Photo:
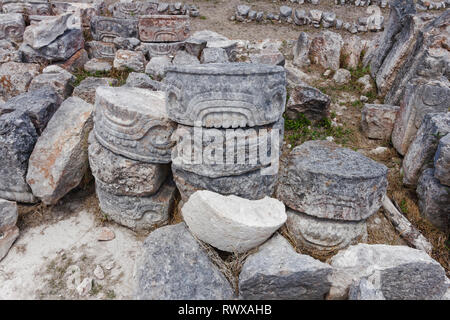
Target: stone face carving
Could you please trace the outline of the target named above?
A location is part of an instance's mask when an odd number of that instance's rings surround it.
[[[291,210],[287,210],[287,220],[286,225],[290,233],[298,246],[302,246],[312,251],[331,252],[336,251],[358,242],[367,238],[366,221],[340,221],[318,218]]]
[[[91,32],[94,39],[95,40],[106,42],[113,42],[114,38],[120,37],[127,38],[137,38],[138,34],[138,19],[126,19],[107,17],[100,16],[96,16],[91,19]]]
[[[380,207],[387,188],[387,167],[347,148],[342,148],[326,141],[308,141],[293,149],[289,157],[289,163],[281,177],[276,196],[292,209],[320,218],[350,221],[360,221],[374,214]]]
[[[184,42],[171,42],[169,43],[141,43],[140,47],[139,45],[136,50],[142,51],[149,59],[153,57],[159,56],[170,55],[174,55],[176,52],[184,47]]]
[[[99,200],[100,209],[111,219],[120,224],[136,230],[147,230],[165,223],[168,221],[171,210],[172,211],[176,189],[175,184],[170,181],[166,181],[156,194],[149,196],[143,197],[125,196],[121,196],[110,193],[105,190],[105,185],[100,181],[96,179],[96,193]]]
[[[134,160],[155,163],[170,163],[173,144],[170,138],[177,125],[168,119],[165,108],[164,93],[150,91],[145,89],[124,87],[115,88],[109,87],[99,87],[96,92],[94,131],[99,142],[111,151]]]
[[[44,0],[26,1],[8,0],[4,0],[2,5],[2,9],[4,13],[18,13],[28,15],[52,15],[50,4],[49,2]]]
[[[0,39],[4,39],[12,41],[18,43],[22,41],[25,28],[25,23],[22,15],[18,13],[11,13],[9,14],[0,14]]]
[[[115,56],[117,50],[115,45],[112,42],[90,41],[86,43],[86,50],[88,51],[89,57],[90,58],[97,58],[101,59],[114,60]]]
[[[399,113],[393,129],[392,138],[392,142],[395,148],[400,154],[405,155],[420,126],[425,115],[429,113],[447,112],[450,105],[450,88],[447,82],[433,81],[425,84],[416,84],[412,83],[408,84],[405,90],[405,94],[401,103]]]
[[[168,67],[165,80],[167,87],[166,93],[167,105],[167,111],[170,118],[178,123],[191,126],[195,125],[206,127],[224,128],[230,124],[232,128],[263,125],[275,122],[279,119],[285,110],[286,92],[286,76],[283,67],[255,64],[233,63],[231,64],[211,64],[191,66]]]
[[[158,12],[158,1],[142,1],[124,2],[120,1],[113,4],[112,8],[113,16],[119,18],[134,18],[138,16],[147,15],[156,15]]]
[[[163,15],[152,15],[150,16],[143,16],[139,17],[139,26],[138,24],[140,40],[147,42],[177,42],[186,40],[189,36],[190,30],[189,16]]]
[[[272,151],[272,146],[282,141],[284,134],[284,119],[282,118],[274,124],[247,129],[210,129],[180,125],[178,126],[177,135],[180,139],[177,143],[172,152],[172,166],[176,168],[191,172],[201,176],[213,178],[228,176],[235,176],[263,168],[270,165],[273,157],[277,159],[282,148],[276,147]],[[196,152],[202,154],[202,159],[201,163],[195,162]],[[279,136],[272,141],[272,134]],[[278,152],[276,155],[272,156],[272,152]]]

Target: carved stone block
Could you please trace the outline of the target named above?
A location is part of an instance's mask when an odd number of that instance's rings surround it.
[[[175,55],[176,52],[184,47],[184,42],[170,42],[168,43],[141,43],[140,47],[139,45],[136,50],[141,51],[145,54],[148,59],[150,59],[153,57],[169,55]]]
[[[117,49],[113,42],[90,41],[86,43],[86,49],[88,52],[89,58],[96,58],[101,59],[114,60]]]
[[[157,0],[153,1],[140,1],[126,2],[120,1],[113,4],[112,8],[113,16],[119,18],[132,18],[137,16],[146,15],[153,15],[158,13],[158,1]]]
[[[171,136],[177,125],[168,119],[165,108],[164,93],[137,88],[121,87],[99,87],[96,92],[94,129],[97,139],[103,146],[116,153],[134,160],[153,163],[171,163],[171,150],[174,144],[171,140]]]
[[[231,120],[232,127],[250,127],[264,125],[278,121],[285,110],[286,92],[286,76],[283,67],[257,64],[237,63],[229,63],[225,64],[212,64],[168,67],[165,80],[167,85],[166,96],[168,113],[170,118],[178,123],[191,126],[195,125],[206,127],[225,128]]]
[[[49,1],[44,0],[24,1],[10,0],[3,0],[2,8],[4,13],[18,13],[28,15],[52,15],[51,8]]]
[[[150,16],[143,16],[139,17],[139,26],[138,24],[140,40],[147,42],[177,42],[186,40],[189,36],[190,30],[189,16],[165,15],[152,15]]]
[[[96,16],[91,19],[91,32],[94,40],[106,42],[113,42],[114,39],[118,37],[129,38],[138,38],[138,19],[128,19],[116,18],[100,16]]]

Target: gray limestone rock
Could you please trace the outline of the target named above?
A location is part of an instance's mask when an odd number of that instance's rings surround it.
[[[145,89],[126,87],[98,87],[96,93],[95,108],[94,131],[98,140],[103,146],[116,153],[134,160],[153,163],[170,163],[173,144],[170,138],[177,125],[169,120],[166,111],[166,104],[163,92],[155,92]]]
[[[202,64],[215,63],[227,63],[229,62],[229,58],[227,52],[222,48],[206,48],[202,51],[200,60]]]
[[[121,49],[116,51],[115,56],[113,63],[114,68],[118,70],[131,70],[137,72],[144,72],[146,63],[145,57],[143,53],[139,51],[134,52],[136,51],[124,50]]]
[[[277,192],[277,198],[284,202],[289,208],[320,218],[349,221],[360,221],[377,212],[385,195],[387,187],[387,167],[368,158],[359,153],[346,148],[339,147],[333,143],[325,141],[308,141],[293,149],[289,157],[289,163],[281,177]]]
[[[113,42],[115,38],[119,37],[128,38],[138,38],[138,19],[129,19],[117,18],[101,16],[96,16],[91,19],[91,32],[94,40],[106,42]]]
[[[365,104],[362,110],[361,117],[361,125],[363,133],[369,138],[373,139],[388,140],[390,139],[391,135],[398,112],[400,107],[396,106],[375,104]]]
[[[111,63],[109,61],[101,59],[95,58],[88,60],[84,65],[84,70],[88,72],[107,72],[111,71],[112,67]]]
[[[175,56],[172,62],[174,66],[175,65],[196,65],[201,63],[197,57],[190,54],[185,51],[178,51]]]
[[[333,12],[324,12],[322,16],[322,26],[326,28],[334,27],[336,22],[336,14]]]
[[[309,59],[309,50],[311,42],[310,38],[306,32],[301,32],[298,39],[295,43],[293,50],[294,59],[293,60],[293,64],[298,67],[302,68],[302,67],[310,65],[311,63]]]
[[[73,96],[76,96],[82,99],[91,104],[95,104],[95,99],[96,89],[101,86],[114,86],[118,83],[117,79],[111,78],[106,78],[88,77],[79,83],[80,84],[75,88],[73,92]]]
[[[96,139],[94,134],[89,135],[89,162],[92,174],[97,181],[101,181],[105,191],[111,193],[118,195],[133,196],[149,196],[155,194],[160,188],[163,183],[166,179],[170,169],[170,165],[145,163],[129,159],[116,154],[101,146]]]
[[[168,180],[163,184],[156,194],[149,196],[120,196],[106,191],[107,186],[99,180],[96,180],[96,192],[99,202],[100,209],[110,219],[120,224],[137,231],[145,230],[149,230],[167,223],[173,210],[174,198],[176,191],[176,186],[172,181]]]
[[[439,143],[440,138],[450,132],[450,112],[445,113],[433,113],[425,115],[421,125],[402,162],[403,176],[403,183],[408,186],[415,186],[419,179],[421,173],[425,168],[433,166],[434,162],[433,160]]]
[[[286,117],[293,120],[298,119],[302,115],[306,116],[308,119],[316,121],[328,116],[331,99],[319,90],[306,84],[301,82],[290,90],[290,96],[286,106]]]
[[[149,75],[154,79],[158,80],[159,79],[163,79],[165,76],[167,67],[171,66],[172,64],[172,60],[170,57],[166,56],[157,56],[152,58],[146,66],[145,71],[145,73]]]
[[[296,300],[322,300],[328,292],[331,284],[328,278],[332,271],[330,266],[315,259],[307,255],[299,254],[294,250],[287,240],[277,233],[275,236],[259,247],[258,252],[251,255],[246,259],[239,277],[239,287],[240,295],[243,299],[260,300],[277,300],[281,299]]]
[[[194,299],[198,300],[213,299],[234,299],[233,289],[225,277],[211,261],[199,242],[192,236],[184,223],[163,227],[153,231],[145,241],[142,255],[136,265],[136,277],[137,281],[135,298],[139,300],[175,300]]]
[[[93,105],[89,104],[77,97],[71,97],[63,102],[51,119],[40,137],[39,137],[29,160],[27,175],[27,182],[33,191],[33,195],[41,199],[44,204],[54,204],[71,190],[78,186],[86,172],[88,168],[87,137],[93,126],[92,119]]]
[[[185,50],[190,54],[198,58],[200,58],[201,55],[204,48],[206,48],[207,41],[206,40],[190,37],[184,42],[185,46]]]
[[[72,94],[74,88],[73,86],[75,78],[71,73],[63,69],[56,72],[43,73],[35,77],[31,82],[28,90],[32,91],[40,88],[44,86],[50,86],[54,88],[56,92],[62,100],[66,99],[68,97]]]
[[[39,70],[40,68],[38,64],[25,63],[13,62],[7,62],[0,65],[0,96],[7,100],[13,97],[26,92],[33,78],[39,74]]]
[[[440,184],[439,180],[435,178],[433,169],[429,168],[424,171],[419,179],[416,191],[419,199],[419,206],[421,214],[422,215],[438,228],[445,232],[450,231],[450,190],[448,186]]]
[[[317,64],[321,66],[326,69],[330,69],[335,70],[339,69],[340,63],[341,50],[343,43],[342,37],[338,34],[330,31],[324,31],[312,39],[309,51],[309,58],[312,64]]]
[[[251,6],[243,5],[238,5],[236,9],[236,13],[237,15],[245,18],[248,14],[251,8],[249,7]]]
[[[94,58],[105,59],[110,61],[114,61],[116,50],[117,52],[116,46],[112,43],[105,42],[99,41],[88,41],[90,42],[86,42],[86,49],[90,59]]]
[[[285,65],[285,58],[283,54],[279,51],[277,50],[273,50],[267,49],[261,51],[257,53],[252,53],[249,55],[250,61],[251,63],[258,64],[276,65],[283,66]]]
[[[112,12],[114,17],[119,18],[127,18],[132,19],[142,15],[153,15],[158,13],[158,0],[154,0],[152,1],[121,1],[117,2],[112,5]]]
[[[330,299],[342,299],[348,297],[348,291],[353,282],[358,282],[362,279],[366,279],[374,288],[380,292],[386,300],[429,300],[442,298],[447,289],[445,271],[440,264],[423,251],[404,246],[399,246],[358,244],[341,251],[329,260],[334,272],[331,277],[332,286],[330,292]]]
[[[0,63],[13,62],[21,62],[21,58],[20,55],[13,42],[3,39],[4,40],[0,40]]]
[[[305,10],[297,9],[296,9],[294,13],[293,19],[295,24],[298,25],[306,25],[310,24],[311,20],[309,16],[306,14]]]
[[[275,122],[280,118],[285,109],[286,91],[285,85],[286,81],[283,67],[255,64],[233,63],[231,64],[208,64],[192,66],[176,66],[168,68],[166,78],[167,89],[166,94],[168,115],[172,120],[182,124],[189,125],[199,124],[209,127],[222,128],[224,123],[223,117],[227,116],[231,121],[233,128],[236,124],[240,127],[263,125]]]
[[[141,45],[136,48],[136,50],[141,51],[145,54],[148,59],[151,59],[152,57],[170,55],[168,56],[173,55],[184,47],[184,42],[180,42],[152,43],[148,43],[142,42]]]
[[[0,199],[0,233],[15,226],[16,226],[17,221],[18,217],[17,205],[15,202],[2,199]]]
[[[118,37],[114,39],[113,42],[117,48],[118,49],[129,50],[133,50],[138,46],[141,44],[140,40],[136,38],[128,38]]]
[[[64,14],[50,19],[46,19],[34,25],[32,25],[26,28],[23,37],[24,37],[23,42],[28,45],[35,49],[39,49],[50,44],[58,37],[63,34],[74,24],[75,16],[71,14]]]
[[[439,140],[438,148],[434,158],[435,176],[443,185],[450,186],[450,134],[448,134]]]
[[[1,14],[0,12],[0,39],[5,39],[13,42],[18,43],[22,42],[25,28],[25,22],[22,14],[18,13],[7,13]]]
[[[285,20],[291,17],[292,15],[293,9],[291,7],[287,6],[281,6],[280,9],[280,14],[281,18]]]
[[[131,72],[129,75],[124,86],[131,87],[133,87],[145,89],[149,89],[153,91],[165,91],[165,87],[163,83],[152,79],[147,75],[142,73]]]

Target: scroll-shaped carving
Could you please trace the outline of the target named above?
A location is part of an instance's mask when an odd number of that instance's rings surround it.
[[[112,43],[103,42],[97,41],[90,41],[86,43],[86,48],[89,54],[90,59],[91,58],[99,58],[103,59],[112,60],[115,58],[116,48],[114,44]]]
[[[184,42],[170,42],[168,43],[141,43],[141,44],[138,48],[138,50],[142,51],[147,56],[150,58],[158,56],[170,55],[174,54],[184,46]]]
[[[112,9],[114,17],[121,18],[131,18],[144,15],[152,15],[158,13],[158,3],[151,1],[144,1],[122,2],[119,1],[114,4]]]
[[[184,41],[189,37],[190,29],[189,16],[183,15],[152,15],[150,16],[143,16],[139,17],[139,26],[138,24],[140,40],[148,42],[173,42]]]
[[[91,19],[91,32],[94,39],[95,40],[107,42],[113,42],[114,39],[118,37],[129,38],[137,38],[138,34],[138,29],[137,27],[138,21],[134,19],[126,19],[107,17],[100,16],[96,16]]]

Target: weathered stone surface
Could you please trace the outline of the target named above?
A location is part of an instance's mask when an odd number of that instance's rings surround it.
[[[68,71],[72,73],[74,73],[81,69],[83,69],[85,64],[89,59],[87,51],[85,49],[81,49],[75,53],[67,60],[62,62],[58,62],[57,64]]]
[[[386,140],[390,139],[394,124],[400,107],[396,106],[375,104],[365,104],[361,114],[361,123],[362,131],[368,138],[375,139]]]
[[[150,58],[158,56],[170,55],[174,55],[177,51],[182,49],[184,46],[184,42],[169,42],[167,43],[141,43],[141,45],[135,50],[141,51],[145,54],[147,58]]]
[[[414,186],[416,185],[421,173],[424,169],[433,165],[433,161],[438,145],[440,138],[450,132],[450,112],[445,113],[426,114],[421,125],[402,162],[403,176],[403,184],[410,186]]]
[[[426,19],[427,25],[421,29],[421,24],[418,25],[418,33],[415,37],[415,43],[408,56],[401,61],[397,63],[396,67],[398,70],[392,83],[387,87],[386,102],[393,104],[398,104],[403,98],[407,84],[412,82],[416,77],[422,77],[428,79],[448,78],[450,54],[448,40],[450,37],[450,32],[449,28],[450,22],[450,10],[446,11],[429,23]]]
[[[0,39],[5,39],[17,43],[22,42],[25,28],[25,23],[22,15],[18,13],[6,13],[4,14],[0,14]]]
[[[74,24],[74,20],[76,20],[76,17],[70,14],[64,14],[50,19],[46,19],[37,24],[30,26],[26,28],[24,33],[23,38],[24,43],[30,46],[34,49],[39,49],[50,44],[58,37],[63,34]]]
[[[355,244],[366,239],[367,237],[366,221],[342,221],[319,218],[288,209],[287,212],[287,220],[286,225],[298,247],[304,247],[314,252],[319,251],[325,253],[335,252],[352,244]]]
[[[372,80],[370,75],[366,74],[368,75],[366,75],[362,77],[357,80],[357,84],[361,86],[362,92],[364,94],[366,94],[370,92],[374,89],[374,87],[371,80]]]
[[[167,56],[158,56],[151,58],[151,59],[147,65],[146,64],[145,73],[146,73],[153,77],[154,79],[159,80],[164,78],[166,73],[166,68],[172,65],[172,63],[171,59]]]
[[[117,51],[116,46],[112,43],[97,41],[88,41],[90,42],[86,42],[86,49],[89,55],[89,58],[93,58],[106,59],[111,61],[114,60],[116,51]]]
[[[80,18],[82,26],[88,28],[90,25],[91,18],[95,16],[101,15],[101,1],[92,1],[93,3],[68,2],[51,1],[51,7],[53,15],[61,15],[67,13],[71,13]]]
[[[163,83],[152,79],[148,76],[146,74],[133,72],[131,73],[130,73],[126,81],[126,82],[125,86],[129,87],[133,87],[145,89],[149,89],[153,91],[165,91],[165,87]]]
[[[157,0],[153,1],[121,1],[117,2],[112,5],[112,12],[114,17],[121,18],[135,18],[142,15],[154,15],[158,13],[158,1]]]
[[[342,85],[348,83],[351,79],[351,72],[345,69],[337,69],[333,77],[333,81],[339,85]]]
[[[424,170],[418,182],[417,190],[417,195],[419,199],[419,206],[421,214],[434,225],[445,232],[450,231],[450,191],[448,186],[440,184],[439,180],[435,178],[433,169],[429,168],[429,169]]]
[[[26,15],[52,15],[50,4],[48,1],[35,0],[33,1],[25,1],[7,0],[3,0],[2,8],[3,12],[8,13],[18,13]]]
[[[227,63],[229,62],[229,58],[227,52],[222,48],[204,48],[201,54],[201,58],[200,60],[202,64],[215,63]]]
[[[258,53],[253,53],[249,55],[251,63],[262,64],[285,66],[285,58],[283,54],[279,51],[267,50],[263,50]]]
[[[308,25],[311,21],[310,17],[307,15],[305,10],[297,9],[294,11],[293,20],[296,25]]]
[[[320,24],[320,22],[322,18],[323,13],[322,11],[313,9],[309,11],[309,15],[310,19],[313,24]]]
[[[80,84],[75,88],[72,95],[78,97],[91,104],[95,104],[95,96],[97,88],[103,86],[113,86],[117,85],[117,79],[111,78],[106,78],[88,77],[79,83]]]
[[[61,99],[61,101],[65,99],[71,95],[74,89],[73,85],[75,78],[71,73],[63,69],[55,72],[51,72],[43,73],[35,77],[31,82],[29,86],[29,90],[36,90],[44,86],[50,86],[54,89]]]
[[[450,134],[448,134],[439,140],[438,148],[434,158],[435,173],[435,177],[439,180],[442,185],[450,186]]]
[[[15,202],[2,199],[0,199],[0,232],[2,232],[15,226],[17,222],[18,217],[17,206]],[[0,258],[1,260],[1,256],[0,254]]]
[[[27,182],[31,188],[34,195],[40,199],[46,204],[54,204],[71,190],[79,185],[88,168],[87,137],[93,126],[92,119],[93,105],[89,104],[77,97],[71,97],[62,103],[49,122],[46,128],[38,140],[30,157],[29,162],[27,176]]]
[[[239,277],[239,288],[240,294],[243,299],[259,300],[276,300],[280,299],[297,300],[322,300],[328,292],[331,284],[328,278],[332,271],[330,266],[315,259],[310,256],[296,253],[287,240],[277,233],[274,237],[262,245],[258,250],[258,252],[251,255],[246,259]]]
[[[399,113],[393,129],[392,138],[392,142],[395,148],[400,154],[405,155],[421,124],[425,115],[429,113],[447,112],[450,107],[450,87],[448,81],[444,82],[440,81],[433,81],[425,84],[416,84],[412,83],[408,84],[405,93],[403,100],[401,101]]]
[[[232,40],[217,40],[213,41],[208,41],[207,44],[207,48],[221,48],[225,50],[226,51],[230,61],[236,61],[237,53],[238,41]]]
[[[143,16],[139,17],[139,23],[138,27],[140,40],[147,42],[177,42],[186,40],[189,36],[190,30],[189,16],[183,15],[150,15],[148,16]]]
[[[169,165],[155,164],[145,163],[129,159],[118,155],[101,146],[96,139],[94,134],[89,135],[89,161],[91,170],[93,175],[97,181],[101,181],[105,191],[111,193],[118,195],[135,196],[149,196],[155,194],[160,188],[162,184],[166,179],[170,169]]]
[[[4,97],[6,101],[7,100],[13,97],[23,93],[27,91],[30,83],[33,78],[39,74],[39,65],[35,64],[12,62],[8,62],[0,65],[0,96]]]
[[[190,38],[191,39],[203,40],[208,42],[217,41],[224,41],[229,40],[228,38],[220,34],[213,31],[207,30],[202,30],[194,33]]]
[[[206,47],[207,41],[202,39],[198,39],[190,37],[184,42],[186,51],[192,55],[197,56],[195,57],[200,58],[202,52]]]
[[[0,233],[3,235],[0,237],[0,261],[6,256],[10,249],[13,244],[18,237],[19,235],[19,229],[15,226],[13,227],[8,229]]]
[[[349,221],[360,221],[374,214],[381,206],[381,202],[386,193],[387,185],[387,168],[383,165],[376,162],[350,149],[339,147],[333,143],[325,141],[308,141],[294,149],[289,156],[289,163],[281,177],[277,192],[277,198],[293,209],[315,217]]]
[[[330,69],[335,70],[339,69],[340,63],[341,48],[343,43],[342,37],[338,34],[330,31],[324,31],[317,36],[312,39],[309,52],[309,58],[311,63],[319,65],[326,69]]]
[[[275,199],[266,197],[260,200],[250,200],[238,197],[233,195],[225,196],[209,191],[196,191],[182,207],[182,215],[191,232],[199,239],[223,251],[240,253],[245,252],[261,244],[265,241],[286,222],[285,206],[281,202]]]
[[[113,62],[114,67],[118,70],[125,70],[129,69],[133,71],[140,72],[144,72],[146,63],[144,54],[142,52],[138,51],[123,50],[119,50],[115,53],[114,64]]]
[[[251,6],[243,5],[238,5],[236,9],[236,14],[240,16],[246,18],[251,8],[249,7]]]
[[[263,125],[275,122],[280,118],[285,108],[286,93],[285,82],[285,72],[283,67],[253,64],[234,63],[232,64],[208,64],[192,66],[175,66],[168,68],[165,81],[167,85],[166,97],[167,101],[167,110],[170,118],[178,123],[189,125],[200,124],[204,126],[217,128],[224,127],[224,115],[231,119],[232,127],[241,127]]]
[[[163,227],[153,231],[145,241],[142,255],[136,265],[137,284],[135,298],[139,300],[157,300],[214,299],[232,299],[234,295],[232,288],[224,276],[212,262],[202,247],[191,234],[184,223]]]
[[[334,272],[331,277],[332,286],[330,292],[330,299],[342,299],[347,297],[349,288],[353,281],[358,281],[364,278],[382,293],[383,297],[387,300],[421,300],[440,299],[447,289],[445,271],[440,264],[423,251],[404,246],[399,246],[358,244],[341,251],[329,260]]]
[[[226,195],[233,195],[252,200],[262,199],[266,196],[271,196],[273,195],[278,175],[262,175],[259,169],[248,173],[236,176],[229,176],[214,178],[205,177],[186,171],[172,167],[172,171],[176,185],[180,192],[183,201],[186,201],[195,192],[199,190],[207,190]]]
[[[319,90],[300,81],[297,81],[297,85],[291,89],[289,99],[286,106],[286,115],[288,119],[298,119],[302,114],[311,120],[320,120],[323,118],[328,116],[331,99]]]
[[[96,92],[95,111],[95,124],[94,131],[99,142],[104,146],[115,153],[136,160],[153,163],[170,163],[173,144],[170,137],[177,125],[169,120],[166,111],[164,93],[137,88],[121,87],[116,88],[106,87],[99,87]]]
[[[326,28],[334,27],[336,22],[336,14],[333,12],[324,12],[322,16],[322,25],[325,29]]]
[[[311,63],[309,59],[309,49],[311,44],[311,40],[307,33],[305,32],[301,32],[298,39],[295,43],[293,50],[294,59],[293,60],[293,64],[298,67],[302,67],[310,65]]]
[[[100,16],[96,16],[91,19],[91,32],[94,40],[105,42],[113,42],[115,38],[119,37],[128,38],[138,38],[138,19],[127,19],[108,17]]]
[[[278,157],[281,152],[280,144],[284,136],[284,119],[282,118],[274,124],[264,126],[246,129],[211,129],[179,125],[176,132],[178,139],[177,143],[172,151],[172,166],[177,169],[188,171],[204,177],[215,178],[227,176],[235,176],[270,166],[273,161],[278,161]],[[232,119],[228,119],[228,123],[224,123],[225,127],[230,128]],[[197,160],[198,155],[202,155],[202,161]]]
[[[105,190],[105,184],[96,179],[96,193],[99,200],[99,205],[102,212],[115,222],[137,231],[144,230],[150,230],[155,227],[161,226],[167,222],[173,209],[174,199],[176,188],[173,182],[167,181],[163,184],[156,194],[149,196],[142,197],[128,196],[121,196],[110,193]]]
[[[134,49],[141,44],[140,40],[136,38],[129,38],[117,37],[116,39],[115,37],[113,42],[118,49],[130,50],[134,50]]]
[[[348,300],[386,300],[383,295],[380,289],[376,288],[367,278],[363,278],[354,282],[353,282],[349,289]]]
[[[21,58],[14,44],[8,40],[2,39],[4,40],[0,40],[0,63],[13,62],[20,62]]]
[[[94,58],[87,61],[84,65],[84,70],[88,72],[96,72],[98,71],[103,72],[107,72],[111,70],[112,69],[112,65],[109,61],[96,58]]]
[[[190,54],[185,51],[178,51],[175,56],[172,62],[174,66],[175,65],[195,65],[200,64],[200,62],[198,58]]]

